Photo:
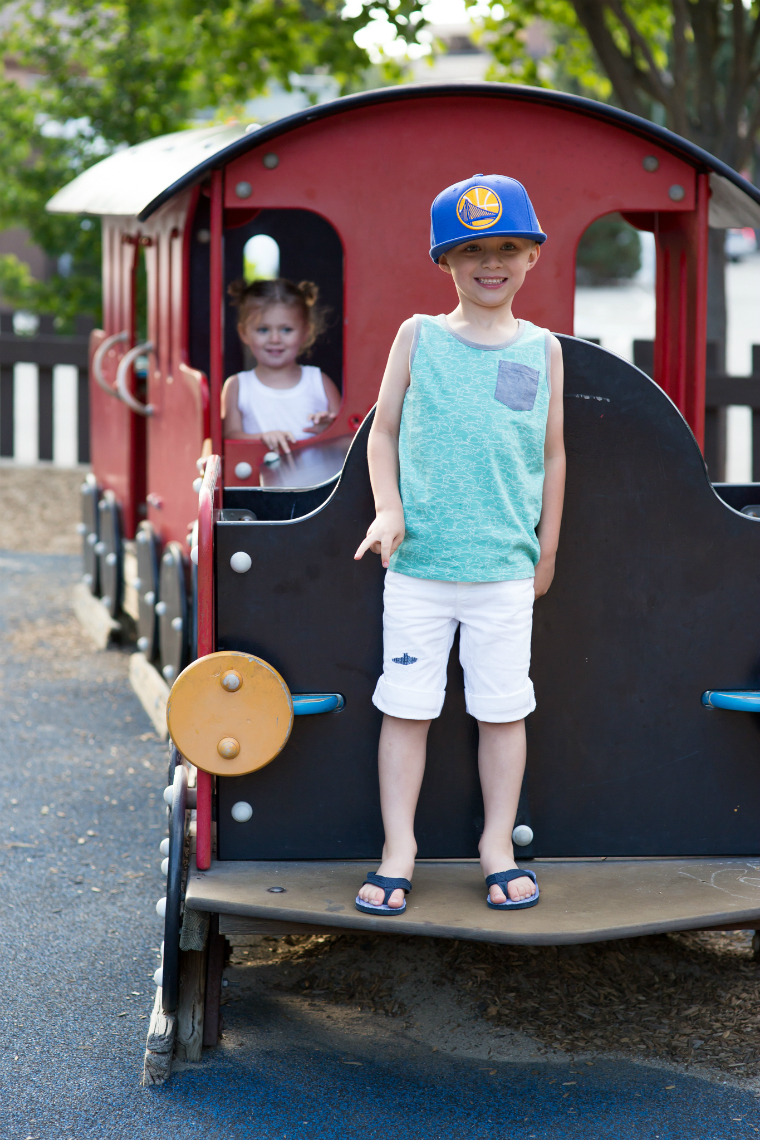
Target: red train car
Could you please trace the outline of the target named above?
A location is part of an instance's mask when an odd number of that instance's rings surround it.
[[[662,128],[602,104],[544,90],[493,84],[391,88],[336,100],[258,129],[212,128],[160,138],[106,159],[59,192],[49,209],[100,214],[104,229],[104,326],[92,340],[92,484],[85,487],[85,568],[91,590],[137,617],[142,649],[171,681],[195,657],[173,692],[172,737],[198,774],[189,793],[184,765],[175,766],[162,998],[164,1012],[172,1016],[179,1000],[180,908],[186,807],[197,810],[197,859],[185,886],[185,912],[206,920],[183,925],[183,953],[218,954],[216,933],[232,920],[257,930],[273,923],[373,929],[382,921],[350,910],[355,861],[375,858],[381,840],[374,767],[378,724],[369,697],[379,661],[381,572],[376,560],[350,561],[372,511],[366,467],[366,434],[389,346],[400,323],[414,312],[437,313],[451,306],[451,285],[427,256],[429,203],[441,188],[478,171],[509,174],[527,185],[548,241],[519,298],[519,314],[560,334],[565,356],[569,478],[556,583],[536,609],[533,679],[543,696],[529,726],[531,764],[517,821],[525,858],[544,859],[542,905],[506,926],[487,917],[474,870],[479,806],[473,739],[453,669],[445,711],[430,733],[437,777],[424,785],[418,815],[424,864],[415,880],[415,909],[394,930],[501,941],[564,942],[665,930],[760,922],[760,896],[742,877],[741,855],[757,855],[751,822],[760,806],[753,718],[706,710],[756,707],[756,642],[742,614],[756,604],[760,487],[713,488],[699,452],[704,431],[708,227],[760,226],[760,191],[712,156]],[[262,467],[263,446],[221,439],[221,383],[244,364],[225,288],[242,273],[245,244],[259,234],[278,243],[282,276],[317,281],[333,319],[313,358],[342,388],[341,412],[327,432],[277,472]],[[572,337],[576,249],[591,222],[614,212],[654,235],[657,253],[654,383],[621,358]],[[257,657],[281,685],[256,704],[257,745],[220,693],[220,669],[239,677],[229,692],[256,688],[247,664]],[[274,764],[260,753],[276,704],[291,717]],[[206,994],[205,1041],[216,1041],[214,986]],[[237,726],[214,748],[209,742],[227,714]],[[732,892],[703,889],[717,877],[746,885]],[[578,858],[618,859],[579,873]],[[754,691],[750,696],[713,691],[716,684]],[[648,794],[654,764],[659,777],[657,802]],[[751,806],[744,816],[736,814],[737,793]]]

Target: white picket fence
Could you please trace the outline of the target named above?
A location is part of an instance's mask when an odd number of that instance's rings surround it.
[[[57,364],[52,369],[52,462],[57,467],[74,468],[80,465],[79,416],[79,370],[75,365]],[[33,363],[19,362],[13,365],[13,461],[21,465],[32,465],[40,462],[40,411],[39,366]]]

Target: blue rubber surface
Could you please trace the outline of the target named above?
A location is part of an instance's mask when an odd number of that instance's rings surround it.
[[[78,571],[76,560],[58,556],[0,555],[0,672],[0,907],[3,965],[0,986],[0,1140],[407,1140],[721,1140],[758,1134],[760,1109],[754,1094],[657,1069],[620,1062],[495,1064],[454,1058],[398,1036],[395,1044],[313,1028],[306,1014],[296,1020],[284,1016],[275,997],[225,1006],[225,1041],[197,1066],[181,1067],[165,1087],[142,1090],[138,1085],[162,926],[153,909],[163,890],[158,843],[164,832],[165,747],[149,737],[150,727],[127,683],[124,656],[86,651],[71,661],[53,626],[68,619],[66,594]],[[40,643],[34,652],[9,641],[21,621],[27,631],[39,622]]]
[[[707,691],[702,696],[702,702],[704,706],[727,710],[745,712],[760,712],[760,691]]]

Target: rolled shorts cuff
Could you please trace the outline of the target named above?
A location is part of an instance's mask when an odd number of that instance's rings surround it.
[[[466,707],[469,714],[479,721],[494,723],[501,723],[521,720],[534,710],[536,706],[533,683],[529,681],[528,685],[518,692],[502,696],[492,697],[479,696],[466,692]]]
[[[382,712],[398,718],[424,720],[437,718],[440,714],[444,703],[445,691],[433,692],[398,687],[389,683],[383,674],[379,680],[372,698],[373,704]]]

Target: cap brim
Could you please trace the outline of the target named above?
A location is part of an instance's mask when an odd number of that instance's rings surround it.
[[[476,231],[466,237],[461,237],[438,244],[430,249],[430,255],[433,261],[437,263],[440,255],[457,246],[466,244],[479,236],[492,237],[517,237],[532,240],[539,244],[543,244],[547,239],[547,235],[541,231],[535,232],[495,229],[486,231]]]

